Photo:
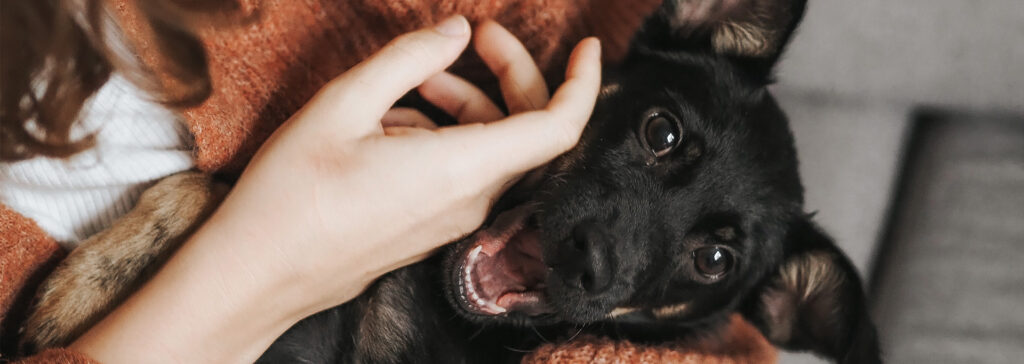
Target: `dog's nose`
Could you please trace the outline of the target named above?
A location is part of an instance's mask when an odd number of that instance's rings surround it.
[[[609,258],[609,234],[605,228],[596,223],[585,223],[576,227],[573,231],[571,242],[574,257],[570,258],[569,271],[567,277],[575,285],[591,294],[599,294],[608,289],[612,280],[613,268]]]

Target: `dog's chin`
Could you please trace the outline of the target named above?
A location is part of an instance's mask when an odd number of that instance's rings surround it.
[[[550,270],[543,260],[538,230],[533,222],[534,207],[528,203],[499,213],[489,226],[479,230],[458,244],[445,265],[449,300],[462,315],[477,321],[541,324],[553,320],[554,309],[550,306],[545,283]]]

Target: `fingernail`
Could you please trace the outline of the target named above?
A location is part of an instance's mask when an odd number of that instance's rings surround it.
[[[588,51],[592,54],[590,54],[591,57],[600,58],[601,56],[601,43],[599,39],[600,38],[592,37],[591,43],[593,43],[592,47],[591,45],[591,50]]]
[[[446,36],[453,37],[461,36],[465,34],[469,31],[469,26],[467,20],[461,15],[456,15],[448,18],[435,26],[435,30],[441,34]]]

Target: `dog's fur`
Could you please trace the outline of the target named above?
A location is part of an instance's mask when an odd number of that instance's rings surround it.
[[[163,179],[142,194],[136,206],[111,227],[84,241],[66,257],[39,289],[37,303],[26,324],[24,336],[33,349],[62,345],[81,334],[134,291],[217,206],[227,191],[227,185],[214,183],[209,176],[196,172],[183,172]]]
[[[262,362],[453,362],[514,361],[547,338],[563,338],[581,329],[615,338],[652,342],[712,333],[737,311],[745,316],[775,344],[789,349],[810,350],[843,363],[880,363],[877,340],[865,306],[865,298],[855,268],[803,211],[803,194],[792,137],[785,116],[767,90],[772,70],[803,14],[806,0],[668,0],[638,34],[631,56],[616,70],[607,72],[599,102],[578,146],[532,175],[531,185],[499,203],[499,210],[523,203],[538,206],[530,225],[538,230],[543,259],[548,268],[544,293],[551,311],[536,315],[487,315],[468,307],[456,277],[468,243],[452,244],[444,254],[386,275],[356,300],[312,316],[293,327],[265,353]],[[80,247],[47,285],[26,334],[31,344],[43,347],[67,342],[139,282],[141,268],[163,254],[152,245],[126,242],[172,243],[167,226],[176,226],[173,231],[184,235],[207,208],[197,206],[188,217],[145,208],[168,197],[146,192],[139,207],[115,227]],[[665,117],[678,128],[678,142],[666,155],[656,156],[647,145],[645,124],[656,117]],[[694,254],[710,247],[731,258],[732,265],[722,274],[708,275],[699,271]],[[183,185],[171,194],[207,196]],[[123,290],[110,289],[111,280],[125,283]],[[193,179],[193,186],[210,186],[208,181]],[[126,269],[110,262],[126,260]],[[191,203],[172,198],[171,204]]]

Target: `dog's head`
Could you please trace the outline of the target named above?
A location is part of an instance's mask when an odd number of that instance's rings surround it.
[[[873,329],[867,317],[861,284],[853,267],[827,236],[818,230],[804,212],[795,151],[787,119],[767,90],[771,71],[803,14],[806,0],[669,0],[646,24],[626,62],[608,73],[596,108],[578,146],[525,179],[530,198],[496,216],[489,226],[453,248],[446,265],[450,299],[463,315],[473,320],[541,324],[554,322],[587,323],[616,321],[633,325],[669,326],[705,322],[738,311],[761,328],[770,340],[785,347],[812,350],[844,361],[859,362],[857,355],[877,355]]]

